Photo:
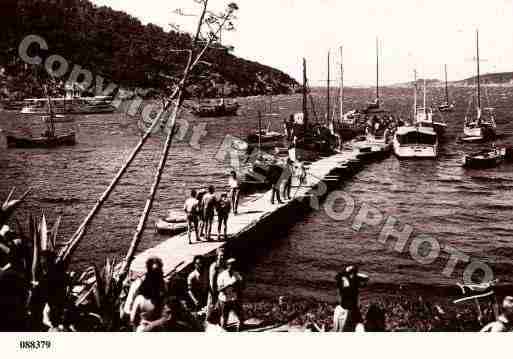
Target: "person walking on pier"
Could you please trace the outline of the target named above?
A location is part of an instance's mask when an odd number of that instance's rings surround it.
[[[289,157],[281,176],[281,181],[285,182],[284,183],[283,192],[283,198],[286,200],[291,200],[291,194],[290,196],[292,182],[292,178],[294,173],[294,164],[293,162]]]
[[[217,232],[218,236],[218,240],[221,240],[221,227],[224,226],[224,240],[228,240],[227,233],[227,223],[230,211],[231,206],[226,193],[223,193],[219,201],[217,206],[218,222],[218,227]]]
[[[206,305],[208,292],[208,273],[204,272],[203,261],[203,257],[198,255],[194,257],[193,264],[194,262],[194,269],[187,278],[188,291],[187,293],[192,304],[194,312],[200,310]]]
[[[230,196],[231,208],[233,212],[235,215],[237,214],[239,197],[240,191],[240,185],[235,171],[231,171],[230,174],[230,178],[229,176],[228,182],[230,189]]]
[[[208,193],[205,194],[202,199],[203,209],[204,222],[205,238],[206,242],[211,240],[212,225],[214,217],[216,204],[217,204],[217,200],[215,194],[215,190],[214,186],[210,185],[208,189]]]
[[[337,285],[339,305],[335,309],[333,321],[334,322],[333,331],[343,332],[354,331],[357,325],[362,322],[362,318],[359,307],[359,289],[366,284],[368,280],[368,276],[358,272],[358,269],[356,265],[351,265],[346,267],[344,272],[338,273],[335,278]]]
[[[280,180],[282,175],[283,169],[282,167],[277,164],[276,159],[275,162],[271,165],[270,166],[268,174],[268,179],[272,187],[271,202],[271,204],[275,204],[274,203],[275,196],[276,197],[279,204],[284,203],[281,201],[280,194],[280,186],[281,182]]]
[[[237,319],[238,327],[238,331],[243,321],[241,298],[243,286],[243,280],[241,275],[233,269],[236,261],[233,257],[227,260],[227,269],[220,274],[218,278],[219,302],[219,308],[221,312],[221,326],[226,329],[230,312],[233,312]]]
[[[191,233],[194,229],[196,237],[196,241],[199,241],[200,239],[198,228],[198,217],[199,203],[196,197],[197,195],[196,190],[192,189],[190,195],[190,196],[185,202],[184,206],[184,210],[186,214],[188,226],[188,234],[187,232],[189,244],[191,244]]]
[[[218,289],[217,282],[219,274],[225,269],[224,248],[220,247],[216,250],[217,256],[216,261],[211,264],[209,270],[209,291],[207,303],[209,310],[217,304],[218,294]]]

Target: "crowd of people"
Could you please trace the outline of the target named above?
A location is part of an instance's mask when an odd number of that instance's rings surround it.
[[[146,274],[132,283],[123,308],[124,315],[128,317],[133,330],[138,332],[169,330],[177,329],[181,325],[185,330],[218,331],[225,331],[229,327],[236,331],[240,330],[243,322],[242,295],[244,287],[244,282],[240,273],[235,270],[236,260],[232,258],[225,259],[225,251],[221,246],[217,251],[217,258],[207,269],[205,265],[205,259],[201,256],[194,257],[193,264],[194,268],[187,277],[187,288],[185,296],[179,299],[173,291],[167,290],[162,272],[163,264],[159,258],[153,256],[146,261]]]

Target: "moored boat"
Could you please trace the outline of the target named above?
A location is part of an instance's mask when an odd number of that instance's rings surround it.
[[[478,31],[476,31],[476,43],[477,55],[476,59],[477,69],[477,92],[476,96],[477,100],[475,118],[470,111],[467,111],[465,118],[463,130],[463,141],[470,142],[484,141],[496,138],[496,126],[493,108],[489,107],[482,110],[481,105],[480,79],[479,60],[479,40]],[[472,99],[470,103],[472,105],[475,99]]]
[[[235,116],[240,106],[237,102],[226,103],[223,98],[218,103],[211,102],[199,103],[195,105],[192,109],[193,114],[199,117],[220,117]]]
[[[400,159],[412,158],[427,159],[433,159],[437,157],[438,153],[438,140],[435,132],[432,128],[416,126],[401,126],[397,128],[394,136],[393,143],[394,154]]]
[[[504,158],[506,153],[506,149],[499,149],[494,147],[491,149],[484,150],[465,156],[463,166],[471,168],[490,168],[494,167],[498,165],[502,162]]]
[[[37,137],[19,137],[7,135],[7,147],[24,148],[48,148],[62,146],[71,146],[76,144],[76,140],[74,132],[68,134],[62,135],[45,136]]]

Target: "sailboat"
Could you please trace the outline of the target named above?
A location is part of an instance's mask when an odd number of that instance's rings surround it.
[[[399,159],[414,158],[432,159],[437,157],[438,151],[438,137],[432,125],[425,126],[431,124],[418,119],[427,119],[427,114],[424,107],[424,112],[419,118],[418,114],[419,110],[417,107],[417,87],[416,72],[414,72],[415,76],[414,91],[414,103],[413,110],[414,125],[407,125],[398,127],[394,135],[393,142],[393,147],[394,153]]]
[[[452,112],[454,109],[454,104],[449,102],[449,97],[447,79],[447,65],[444,65],[445,79],[445,102],[441,103],[438,108],[440,112]]]
[[[48,116],[42,116],[41,119],[46,124],[47,128],[41,137],[26,137],[6,136],[7,140],[7,147],[24,148],[47,148],[61,146],[68,146],[75,145],[76,141],[74,132],[70,132],[66,134],[57,135],[55,131],[55,125],[54,121],[55,115],[53,109],[52,102],[48,94],[47,96]]]
[[[426,102],[426,81],[424,78],[423,93],[423,107],[419,108],[415,108],[414,119],[414,124],[419,126],[432,128],[440,138],[444,134],[447,126],[444,122],[438,121],[434,121],[433,116],[433,111],[431,107],[427,107]],[[415,96],[417,92],[417,86],[416,71],[414,71],[415,77]]]
[[[476,106],[476,114],[474,118],[469,112],[465,117],[463,132],[464,134],[462,141],[471,142],[482,141],[495,138],[496,134],[496,125],[492,108],[486,108],[484,114],[481,108],[480,74],[479,57],[479,34],[477,29],[476,32],[476,45],[477,55],[476,59],[477,75],[477,92],[476,96],[477,102],[477,106],[474,100],[470,102]]]

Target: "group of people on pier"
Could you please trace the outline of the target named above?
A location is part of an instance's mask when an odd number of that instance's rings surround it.
[[[207,191],[198,191],[192,189],[189,196],[186,200],[183,208],[186,215],[188,226],[188,241],[192,244],[192,232],[194,232],[196,241],[200,241],[202,237],[207,241],[212,241],[212,229],[215,213],[217,212],[218,221],[217,236],[218,240],[222,240],[222,232],[224,235],[224,239],[228,240],[227,230],[228,222],[228,218],[231,211],[236,215],[237,214],[240,191],[239,182],[235,171],[231,171],[228,183],[230,188],[229,199],[227,192],[222,192],[218,199],[214,186],[210,185]]]
[[[238,331],[243,323],[242,298],[244,282],[240,273],[235,270],[236,258],[225,259],[225,251],[221,246],[217,251],[217,258],[207,269],[205,265],[205,259],[201,256],[194,257],[193,264],[194,268],[187,277],[187,287],[185,296],[180,299],[170,285],[166,286],[162,272],[163,264],[159,258],[155,257],[149,258],[146,263],[146,273],[143,278],[135,280],[132,284],[123,307],[124,314],[128,317],[133,330],[141,332],[150,331],[175,330],[181,326],[185,330],[197,330],[209,332],[224,332],[229,326]],[[231,312],[234,319],[233,323],[229,321]]]

